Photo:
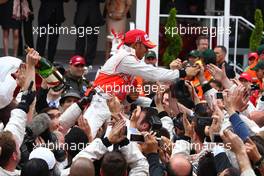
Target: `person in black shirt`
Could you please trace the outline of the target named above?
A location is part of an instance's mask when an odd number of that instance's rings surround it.
[[[70,0],[41,0],[41,5],[39,11],[38,20],[38,24],[39,30],[41,27],[46,28],[46,32],[49,32],[48,31],[48,26],[55,28],[56,28],[60,27],[63,22],[65,21],[63,4],[64,2],[68,2]],[[48,36],[49,37],[48,46],[48,59],[52,62],[54,61],[54,57],[56,53],[57,46],[59,37],[58,33],[54,32],[54,33]],[[42,34],[42,36],[39,35],[37,41],[37,50],[41,56],[45,56],[45,52],[47,37],[47,33],[46,34]]]
[[[94,30],[89,34],[81,35],[77,34],[76,45],[75,50],[75,54],[78,55],[85,57],[87,66],[88,65],[92,65],[96,55],[96,51],[97,45],[98,34],[95,30],[96,27],[97,29],[104,24],[104,20],[100,11],[100,2],[102,2],[102,0],[76,0],[77,2],[77,9],[75,15],[74,23],[78,29],[79,27],[86,28],[88,27]],[[86,51],[85,49],[86,46]]]
[[[228,78],[235,78],[236,75],[233,67],[228,64],[225,60],[226,52],[226,48],[223,46],[219,45],[214,48],[214,51],[216,55],[216,63],[219,68],[222,68],[224,64],[225,66],[225,70]]]

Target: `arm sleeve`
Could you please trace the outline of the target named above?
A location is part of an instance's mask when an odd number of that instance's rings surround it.
[[[171,140],[173,137],[173,131],[174,127],[173,120],[168,116],[164,116],[166,117],[161,118],[162,126],[167,129],[170,135]]]
[[[160,164],[159,160],[159,156],[158,153],[151,153],[147,155],[147,159],[149,164],[149,175],[152,176],[163,176],[164,174],[164,167]]]
[[[96,160],[100,160],[107,151],[108,153],[108,151],[107,147],[103,144],[101,139],[98,138],[96,139],[91,143],[87,146],[73,158],[73,162],[74,161],[79,158],[83,157],[84,158],[90,159],[92,162]]]
[[[213,97],[214,99],[216,92],[217,94],[217,90],[211,87],[209,83],[207,83],[202,86],[202,87],[204,94],[205,99],[207,102],[210,108],[211,107],[212,109],[213,105]]]
[[[124,156],[128,164],[131,169],[129,173],[129,176],[149,176],[149,165],[147,160],[145,156],[142,154],[137,145],[138,144],[134,142],[130,142],[127,146],[122,147],[120,150],[121,152]]]
[[[73,104],[68,108],[66,110],[60,117],[60,125],[62,125],[64,131],[67,131],[67,129],[71,128],[75,123],[78,117],[81,115],[82,111],[78,105],[76,104],[78,103],[75,103]]]
[[[233,113],[235,114],[231,115],[229,119],[231,123],[235,133],[244,141],[248,138],[250,133],[248,127],[241,119],[237,113]]]
[[[176,141],[173,148],[172,153],[171,157],[172,156],[175,154],[182,153],[186,153],[184,154],[190,155],[191,147],[191,145],[188,141],[184,140],[176,140]]]
[[[27,115],[23,110],[19,109],[15,109],[11,111],[11,116],[8,123],[7,124],[4,130],[5,131],[10,131],[16,138],[18,142],[18,146],[20,147],[23,141],[25,133],[25,129],[27,117]]]
[[[158,67],[155,67],[149,64],[146,64],[137,60],[132,56],[128,56],[124,58],[118,66],[117,69],[118,72],[128,74],[134,76],[141,76],[143,79],[151,81],[174,81],[175,79],[180,77],[180,73],[179,70],[171,70]]]
[[[46,102],[48,91],[50,90],[41,88],[38,93],[36,97],[36,104],[35,108],[36,106],[36,111],[39,113],[45,108],[49,107],[47,101]]]

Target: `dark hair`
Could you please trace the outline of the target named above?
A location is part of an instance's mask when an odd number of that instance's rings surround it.
[[[212,113],[212,112],[207,103],[200,103],[196,105],[194,110],[195,116],[193,119],[193,124],[194,130],[197,135],[199,138],[201,142],[203,142],[206,136],[204,131],[206,126],[210,126],[212,122],[212,117],[211,119]]]
[[[0,156],[0,165],[3,169],[7,165],[9,160],[14,152],[16,152],[16,144],[14,139],[12,133],[8,131],[5,131],[0,133],[0,149],[1,147]]]
[[[60,110],[56,107],[47,107],[43,109],[42,109],[40,113],[44,113],[48,114],[51,120],[55,118],[51,116],[48,112],[52,110],[58,110],[58,111]]]
[[[23,167],[21,171],[21,176],[50,176],[50,172],[48,166],[48,164],[43,159],[39,159],[33,158],[35,159],[32,159],[26,162],[26,163]]]
[[[160,135],[165,137],[169,139],[170,139],[170,134],[168,130],[166,128],[162,127],[161,127],[160,131]]]
[[[158,116],[158,112],[155,108],[149,107],[142,107],[141,112],[145,112],[145,117],[143,121],[141,122],[145,122],[149,123],[151,117],[155,115],[156,116]]]
[[[210,176],[216,176],[217,174],[216,168],[215,166],[214,159],[215,159],[213,154],[211,152],[207,152],[204,156],[199,159],[198,165],[198,169],[197,176],[205,176],[203,175]]]
[[[212,112],[208,104],[209,103],[203,102],[201,103],[199,103],[195,105],[194,111],[195,115],[202,117],[210,117],[212,116]]]
[[[209,40],[208,37],[209,36],[200,35],[202,36],[199,36],[196,40],[196,45],[197,47],[200,43],[200,40],[207,39],[205,40]]]
[[[250,138],[256,145],[258,150],[262,157],[263,155],[264,157],[264,139],[257,135],[253,135],[255,136],[251,136]]]
[[[126,174],[127,167],[127,163],[125,159],[121,153],[116,151],[112,152],[109,152],[105,154],[102,161],[101,168],[102,171],[104,176],[124,176],[125,172]]]
[[[72,160],[81,150],[82,149],[76,148],[72,148],[71,146],[75,145],[80,146],[77,144],[84,144],[86,146],[88,143],[89,142],[87,137],[83,130],[77,127],[73,127],[65,137],[65,143],[67,144],[68,148],[67,147],[68,159],[68,163],[71,164]]]
[[[214,48],[221,48],[222,51],[225,55],[227,52],[227,51],[226,47],[222,45],[219,45]]]

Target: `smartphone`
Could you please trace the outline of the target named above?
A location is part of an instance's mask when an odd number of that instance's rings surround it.
[[[210,117],[197,117],[197,123],[202,126],[211,126],[213,119]]]
[[[219,99],[223,99],[223,95],[222,92],[217,92],[216,94],[216,98]]]
[[[215,133],[217,134],[213,134],[213,140],[212,138],[213,141],[211,142],[219,143],[223,143],[223,141],[220,135],[221,134]]]
[[[140,143],[144,143],[144,136],[141,134],[130,134],[130,141],[139,142]]]

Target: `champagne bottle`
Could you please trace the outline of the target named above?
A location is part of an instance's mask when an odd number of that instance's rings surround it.
[[[66,88],[66,85],[63,77],[60,73],[46,58],[42,57],[41,57],[37,65],[36,66],[37,73],[44,79],[46,80],[48,85],[51,86],[54,91],[56,91],[56,92]],[[32,49],[28,47],[25,48],[27,49],[25,49],[27,53]]]

